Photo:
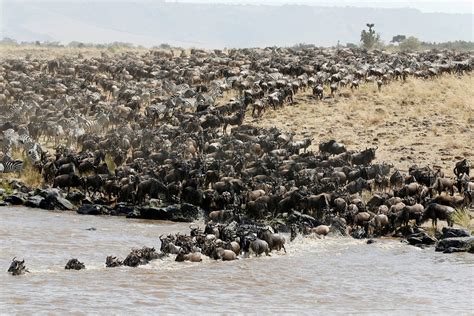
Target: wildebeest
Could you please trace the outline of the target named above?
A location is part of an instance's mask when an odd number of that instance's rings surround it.
[[[137,187],[136,199],[138,204],[140,204],[144,202],[146,195],[149,195],[150,198],[159,198],[159,194],[164,194],[166,198],[167,197],[168,191],[167,187],[160,181],[154,178],[150,179],[148,179],[140,182]]]
[[[357,165],[368,165],[374,158],[375,160],[375,153],[378,147],[374,147],[376,148],[372,148],[366,149],[360,152],[352,154],[350,159],[352,164]]]
[[[220,247],[215,249],[213,254],[212,257],[216,260],[220,259],[224,261],[232,261],[237,259],[237,255],[231,250],[224,249]]]
[[[400,187],[402,184],[403,186],[404,178],[400,171],[399,170],[395,170],[395,171],[390,177],[390,185],[392,188],[393,189]]]
[[[170,236],[163,238],[161,235],[159,238],[161,242],[160,251],[165,254],[178,254],[182,251],[181,247],[176,246],[173,239],[170,238]]]
[[[150,260],[158,259],[160,256],[153,247],[144,247],[140,249],[133,249],[125,259],[123,262],[123,265],[132,267],[136,267],[139,265],[143,265],[147,264]]]
[[[430,219],[432,220],[432,224],[435,228],[437,225],[437,220],[439,219],[448,221],[447,222],[449,227],[452,227],[454,223],[452,217],[455,213],[455,209],[449,206],[437,204],[435,203],[430,203],[425,207],[423,215],[421,220],[424,221]]]
[[[333,155],[341,154],[347,151],[344,145],[339,143],[335,140],[330,140],[327,142],[323,142],[319,144],[319,148],[320,152],[324,152],[329,153]]]
[[[186,261],[197,262],[201,262],[202,260],[201,253],[197,252],[194,252],[187,254],[186,255],[183,251],[179,252],[175,260],[175,261],[180,262]]]
[[[368,181],[364,179],[359,177],[359,178],[355,180],[348,183],[345,187],[348,193],[353,194],[358,192],[362,192],[363,189],[371,191],[371,187],[369,182]]]
[[[447,178],[442,178],[438,177],[435,181],[433,187],[432,185],[431,189],[436,190],[440,195],[442,191],[450,192],[451,196],[455,195],[454,194],[454,188],[456,183],[454,180]]]
[[[78,259],[74,258],[68,261],[65,267],[66,270],[78,270],[85,269],[85,267],[84,263],[80,262]]]
[[[409,221],[414,219],[415,220],[417,225],[421,225],[421,220],[423,215],[424,209],[423,205],[419,204],[412,205],[414,206],[405,205],[402,210],[400,216],[400,221],[407,226]]]
[[[321,100],[323,99],[323,95],[324,91],[323,87],[320,85],[316,85],[318,86],[313,87],[313,96],[315,96],[315,97],[320,99]]]
[[[115,267],[122,266],[123,264],[123,262],[116,257],[114,256],[107,256],[106,261],[106,267]]]
[[[9,268],[8,271],[10,273],[13,275],[20,275],[29,272],[24,263],[26,262],[24,260],[20,261],[15,259],[17,258],[13,258]]]
[[[282,248],[286,254],[285,243],[285,238],[279,234],[275,234],[270,231],[271,230],[267,228],[259,232],[259,238],[266,241],[268,244],[270,251],[275,250],[280,251]]]
[[[71,187],[81,187],[85,186],[83,181],[80,177],[75,174],[71,173],[72,174],[68,174],[60,175],[54,178],[53,187],[56,188],[56,187],[61,188],[66,188],[69,193]]]
[[[270,251],[268,243],[264,240],[254,237],[252,238],[248,237],[244,237],[241,241],[242,244],[241,249],[246,253],[250,253],[250,249],[256,256],[259,256],[264,253],[268,256]]]
[[[387,215],[383,214],[376,214],[369,222],[369,227],[373,227],[374,228],[376,233],[378,234],[382,234],[383,230],[389,225],[389,220]]]
[[[458,178],[465,174],[468,176],[469,176],[470,168],[470,164],[468,160],[467,159],[463,159],[462,161],[457,162],[454,169],[453,168],[453,172],[456,176]]]
[[[310,229],[311,232],[316,234],[319,235],[326,236],[330,231],[330,227],[326,225],[317,225],[319,226]]]
[[[361,213],[354,214],[352,218],[355,227],[356,226],[363,226],[367,224],[371,218],[372,217],[370,213],[366,212],[359,212]]]

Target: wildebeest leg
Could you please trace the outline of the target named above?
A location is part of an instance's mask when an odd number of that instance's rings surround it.
[[[285,253],[287,253],[286,249],[284,245],[282,245],[282,247]]]

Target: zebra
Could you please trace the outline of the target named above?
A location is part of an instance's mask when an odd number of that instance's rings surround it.
[[[8,129],[3,132],[3,139],[2,150],[6,155],[10,156],[12,155],[12,151],[18,147],[19,143],[18,139],[19,137],[18,133],[17,133],[12,129]]]
[[[43,151],[39,143],[35,142],[29,135],[27,132],[23,132],[19,137],[18,140],[20,144],[23,144],[23,148],[27,156],[28,160],[28,162],[32,165],[34,165],[40,161],[41,161],[41,156]]]
[[[33,165],[41,161],[41,157],[43,150],[42,152],[41,146],[37,143],[32,143],[34,144],[29,144],[29,149],[25,148],[25,150],[27,154],[28,161]]]
[[[18,175],[22,172],[23,168],[23,161],[19,160],[10,160],[10,158],[4,159],[9,156],[5,156],[3,160],[3,161],[0,162],[0,173],[17,173]]]
[[[54,141],[55,146],[56,145],[58,144],[61,137],[65,135],[64,128],[63,129],[64,122],[62,121],[54,122],[50,121],[46,121],[43,125],[43,134],[46,142],[49,142]]]
[[[100,114],[95,118],[93,119],[86,118],[81,116],[77,116],[77,123],[88,132],[97,132],[95,133],[103,132],[108,126],[110,122],[108,115],[104,113]]]

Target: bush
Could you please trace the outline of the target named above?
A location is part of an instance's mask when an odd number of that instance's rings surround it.
[[[471,221],[471,217],[468,210],[466,209],[456,209],[455,214],[454,212],[453,219],[454,223],[464,228],[466,228],[471,229],[472,227],[470,223]]]
[[[415,37],[411,36],[406,39],[402,41],[399,45],[400,50],[404,51],[415,50],[419,50],[421,46],[421,42]]]

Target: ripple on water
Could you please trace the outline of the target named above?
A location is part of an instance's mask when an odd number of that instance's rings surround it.
[[[0,273],[0,310],[5,313],[35,313],[39,311],[55,313],[130,313],[134,314],[155,313],[160,310],[172,313],[259,313],[294,313],[311,315],[317,312],[350,313],[357,311],[374,314],[399,312],[404,313],[436,313],[440,314],[473,311],[472,298],[474,260],[471,254],[446,255],[405,245],[396,240],[377,240],[376,244],[368,245],[364,241],[347,238],[297,238],[287,246],[287,253],[272,253],[271,257],[252,257],[231,262],[217,262],[205,257],[202,263],[177,263],[172,256],[135,268],[125,267],[105,268],[104,262],[107,255],[113,255],[124,259],[132,247],[152,246],[159,248],[158,235],[188,230],[188,224],[137,220],[133,221],[122,218],[85,216],[19,208],[11,209],[1,208],[0,217],[0,267],[8,267],[13,257],[24,258],[31,273],[24,276],[14,277],[6,273]],[[64,264],[73,257],[85,263],[86,271],[64,271]],[[97,231],[87,231],[88,227],[95,227]]]

